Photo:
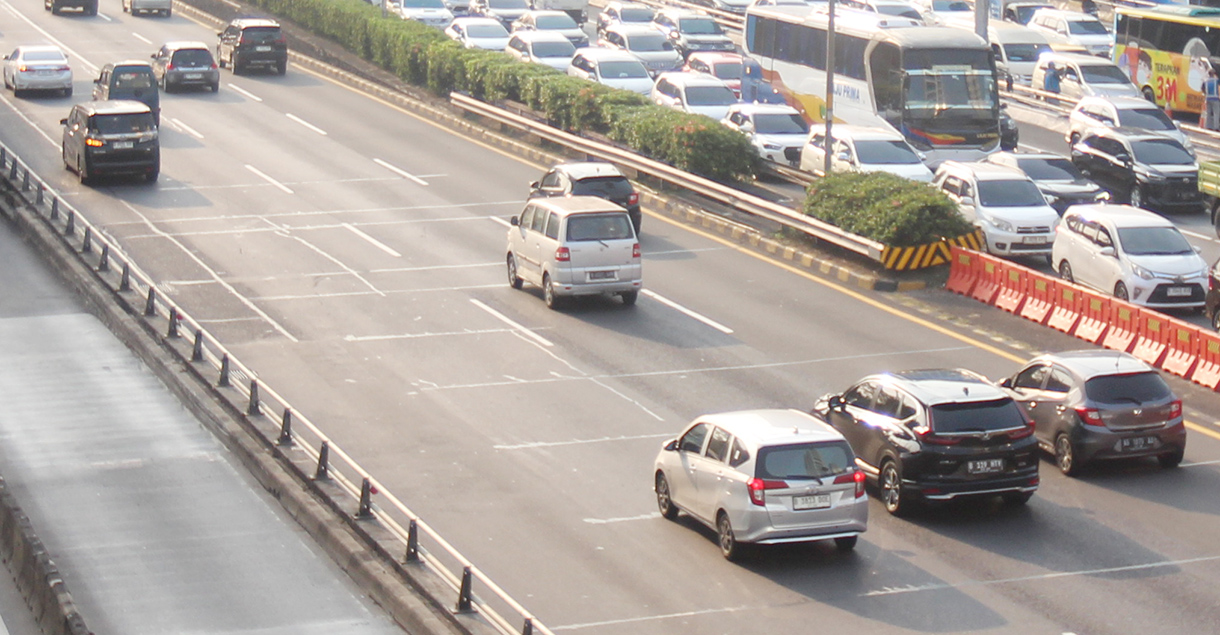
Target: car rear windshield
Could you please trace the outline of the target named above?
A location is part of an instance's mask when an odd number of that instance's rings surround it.
[[[1188,255],[1194,253],[1193,248],[1176,227],[1137,227],[1118,229],[1119,240],[1123,250],[1129,255]]]
[[[132,90],[152,88],[153,84],[152,72],[148,70],[140,71],[119,71],[115,72],[113,82],[113,88],[116,92],[122,90]]]
[[[242,42],[264,43],[273,42],[281,38],[281,31],[279,27],[249,27],[243,30],[241,38]]]
[[[990,430],[999,430],[1017,428],[1025,425],[1025,419],[1016,403],[1010,397],[996,400],[979,402],[941,404],[931,407],[931,428],[938,433],[984,432]]]
[[[66,60],[65,56],[58,51],[27,51],[22,55],[22,59],[27,62],[48,61],[57,61],[61,62]]]
[[[1161,109],[1149,107],[1136,109],[1118,109],[1118,114],[1120,126],[1153,131],[1168,130],[1175,130],[1175,125]]]
[[[980,204],[989,207],[1023,207],[1042,206],[1046,205],[1045,200],[1038,189],[1030,180],[995,180],[993,181],[980,181],[978,185]]]
[[[1103,404],[1140,404],[1164,400],[1172,396],[1172,390],[1157,372],[1142,372],[1130,374],[1097,376],[1085,382],[1085,394],[1089,400]]]
[[[627,199],[634,190],[630,182],[624,176],[607,176],[582,179],[573,183],[572,195],[585,195],[596,196],[616,201]]]
[[[620,20],[623,22],[642,23],[651,22],[655,14],[651,9],[643,8],[623,8],[620,12]]]
[[[575,46],[568,40],[563,42],[534,42],[532,45],[533,54],[540,58],[555,57],[570,58],[574,56],[575,52]]]
[[[1021,170],[1033,179],[1047,181],[1076,181],[1083,180],[1083,176],[1067,158],[1057,158],[1051,159],[1038,158],[1034,159],[1019,159],[1018,164]]]
[[[824,442],[763,447],[759,450],[756,465],[755,476],[764,479],[820,479],[841,474],[854,467],[854,456],[846,442]]]
[[[689,86],[685,88],[686,104],[693,106],[716,106],[733,104],[738,102],[736,95],[726,86]]]
[[[173,64],[180,66],[188,66],[193,67],[210,66],[213,60],[209,51],[201,49],[184,49],[174,53],[172,60]]]
[[[123,134],[155,131],[156,127],[151,113],[134,113],[129,114],[95,115],[90,118],[89,125],[90,130],[104,135],[109,134]]]
[[[604,214],[580,214],[569,217],[567,231],[567,241],[597,241],[629,239],[633,237],[631,221],[625,213],[606,213]]]
[[[1124,72],[1116,66],[1112,65],[1081,65],[1081,71],[1084,81],[1089,84],[1131,84],[1130,80]]]

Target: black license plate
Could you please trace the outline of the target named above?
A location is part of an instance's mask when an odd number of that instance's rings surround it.
[[[1125,452],[1137,452],[1156,448],[1159,444],[1159,439],[1155,436],[1140,436],[1121,439],[1119,447],[1120,451]]]
[[[988,474],[1001,472],[1004,468],[1004,459],[985,459],[983,460],[972,460],[967,462],[967,472],[971,474]]]

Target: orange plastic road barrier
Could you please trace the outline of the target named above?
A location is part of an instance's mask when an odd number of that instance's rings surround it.
[[[1132,355],[1153,366],[1159,367],[1165,355],[1169,345],[1170,330],[1170,318],[1156,311],[1143,309],[1136,318],[1135,323],[1136,340],[1131,350]]]
[[[1086,295],[1083,289],[1071,283],[1056,279],[1054,287],[1054,295],[1050,298],[1053,306],[1049,317],[1046,321],[1046,325],[1066,333],[1072,333],[1081,317],[1082,309]]]
[[[1098,344],[1108,331],[1111,311],[1111,298],[1081,287],[1077,287],[1081,295],[1080,312],[1080,319],[1072,334],[1081,339]]]
[[[1045,324],[1058,295],[1059,283],[1057,279],[1035,272],[1031,272],[1027,279],[1026,292],[1026,301],[1019,313],[1021,317],[1040,324]]]
[[[947,290],[963,295],[969,295],[977,281],[982,264],[982,260],[977,257],[979,253],[953,246],[950,249],[950,271],[946,286]]]
[[[1003,261],[1000,265],[1001,270],[999,278],[1000,287],[994,302],[994,306],[1011,313],[1018,313],[1026,297],[1026,284],[1029,277],[1036,274],[1028,268],[1011,262]]]
[[[1197,364],[1189,378],[1195,382],[1215,390],[1220,382],[1220,334],[1200,329],[1197,332]]]
[[[1101,343],[1104,347],[1125,352],[1131,352],[1136,340],[1141,325],[1139,321],[1141,310],[1137,307],[1127,302],[1116,299],[1110,299],[1111,311],[1108,320],[1109,328]]]
[[[1001,287],[1000,277],[1002,270],[1002,261],[981,252],[975,255],[981,263],[976,282],[970,294],[972,298],[989,305],[993,303]]]
[[[1161,369],[1188,379],[1195,368],[1199,356],[1200,328],[1181,320],[1171,318],[1168,325],[1167,350],[1161,365]]]

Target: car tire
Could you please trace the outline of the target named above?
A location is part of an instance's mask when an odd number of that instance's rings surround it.
[[[718,543],[722,554],[725,559],[731,562],[739,561],[743,554],[743,546],[737,540],[727,513],[720,511],[717,516],[716,524]]]
[[[243,71],[240,65],[240,59],[236,53],[235,53],[230,56],[230,66],[231,70],[234,75],[240,75]]]
[[[64,98],[73,96],[73,86],[68,86],[61,91]]]
[[[913,506],[911,500],[903,494],[901,486],[901,473],[895,461],[888,460],[882,465],[878,484],[883,504],[890,515],[901,516],[908,514]]]
[[[172,9],[167,9],[163,11],[163,15],[167,18],[172,17]]]
[[[1214,330],[1220,332],[1220,306],[1217,306],[1213,311],[1211,318],[1211,325]]]
[[[507,275],[510,287],[514,289],[521,289],[523,286],[523,281],[517,274],[517,268],[514,256],[510,253],[507,257]]]
[[[1178,467],[1184,458],[1184,449],[1179,449],[1175,451],[1167,454],[1158,455],[1158,461],[1161,467],[1165,469],[1170,469]]]
[[[1056,438],[1054,446],[1054,456],[1056,465],[1063,474],[1070,477],[1078,475],[1080,468],[1075,455],[1075,449],[1074,445],[1066,433],[1060,433]]]
[[[87,161],[82,157],[78,156],[77,159],[76,171],[80,185],[88,185],[91,183],[92,179],[88,172]]]
[[[217,81],[210,86],[211,90],[211,92],[216,93],[218,93],[220,86],[219,81]]]
[[[216,53],[215,57],[217,64],[218,68],[222,69],[226,68],[226,63],[225,59],[221,55],[221,50],[219,46],[216,49]]]
[[[1068,282],[1075,282],[1071,266],[1069,262],[1066,259],[1060,263],[1059,270],[1060,278]]]
[[[92,16],[96,16],[98,11],[97,5],[95,5],[87,9],[83,12],[85,15]]]
[[[145,175],[145,181],[148,183],[154,183],[158,180],[159,176],[159,169],[150,172]]]
[[[624,306],[630,307],[635,305],[638,299],[639,291],[629,291],[621,294],[621,298]]]
[[[549,274],[544,274],[543,281],[543,293],[544,301],[547,307],[553,310],[557,310],[561,308],[562,300],[554,292],[553,285]]]
[[[1129,204],[1134,207],[1143,209],[1144,197],[1142,187],[1138,184],[1133,184],[1129,194]]]
[[[1069,148],[1076,145],[1080,139],[1080,133],[1071,133],[1069,143]]]
[[[847,553],[852,551],[855,547],[858,541],[858,536],[851,536],[847,537],[843,537],[834,539],[836,549],[841,553]]]
[[[284,62],[277,62],[276,69],[277,74],[281,76],[286,75],[287,63],[286,61]]]
[[[1032,497],[1034,493],[1032,492],[1015,492],[1002,495],[1002,500],[1007,504],[1017,506],[1025,505]]]
[[[1113,294],[1115,298],[1124,301],[1129,301],[1129,292],[1124,282],[1118,282],[1114,288]]]
[[[667,480],[663,472],[658,471],[655,480],[655,491],[657,499],[658,508],[662,517],[668,520],[674,520],[678,515],[678,510],[672,501],[670,490]]]

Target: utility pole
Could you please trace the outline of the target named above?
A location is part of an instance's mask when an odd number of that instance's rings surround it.
[[[991,0],[975,0],[975,26],[976,32],[984,41],[989,42],[988,31],[988,22],[991,11]],[[1004,0],[995,0],[1001,4]]]
[[[828,0],[828,19],[826,57],[825,129],[826,131],[824,151],[824,175],[830,175],[832,166],[833,138],[832,134],[833,116],[835,64],[835,18],[836,4],[835,0]]]

